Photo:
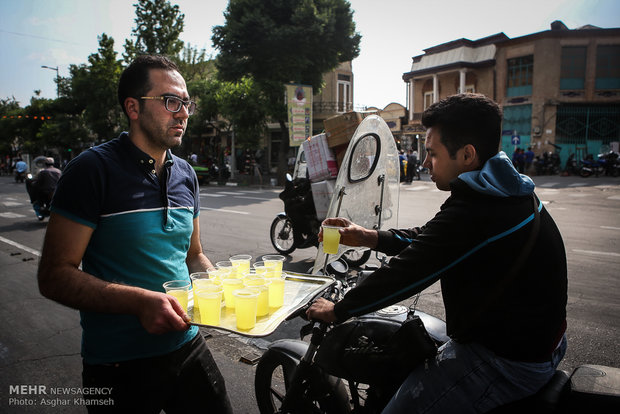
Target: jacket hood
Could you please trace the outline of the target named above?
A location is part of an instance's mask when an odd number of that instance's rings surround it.
[[[527,176],[519,173],[514,167],[511,161],[505,153],[501,151],[486,162],[483,166],[481,170],[471,171],[460,174],[458,178],[464,182],[471,188],[476,191],[484,194],[499,197],[522,196],[530,195],[534,191],[535,185],[533,181]]]

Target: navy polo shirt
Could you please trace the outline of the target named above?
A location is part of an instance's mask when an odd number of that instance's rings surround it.
[[[195,172],[187,162],[168,152],[162,178],[157,176],[154,169],[155,161],[133,144],[125,132],[118,138],[87,150],[71,161],[64,170],[53,198],[52,211],[95,230],[83,256],[82,265],[84,271],[103,280],[164,292],[163,283],[170,280],[185,279],[189,281],[189,272],[185,262],[193,229],[193,219],[199,215],[199,187]],[[94,364],[116,362],[166,354],[179,348],[198,334],[197,326],[183,332],[173,332],[162,335],[148,334],[135,315],[112,314],[81,311],[82,339],[82,355],[87,363]]]

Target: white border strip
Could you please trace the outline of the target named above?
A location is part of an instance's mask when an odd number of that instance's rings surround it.
[[[40,256],[42,254],[38,251],[30,248],[21,244],[5,238],[0,236],[0,241],[1,241],[10,245],[18,248],[32,254],[36,256]]]

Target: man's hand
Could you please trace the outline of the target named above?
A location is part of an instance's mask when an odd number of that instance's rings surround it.
[[[334,322],[337,320],[336,316],[334,312],[334,303],[323,298],[318,298],[309,308],[306,313],[308,320],[321,320],[327,322]]]
[[[378,234],[376,230],[370,230],[356,224],[345,218],[340,217],[336,218],[328,218],[323,221],[323,225],[337,226],[342,227],[339,231],[341,236],[340,243],[347,246],[355,247],[359,246],[373,249],[377,246],[378,238]],[[322,227],[319,236],[319,241],[323,241]]]
[[[173,331],[183,331],[189,329],[189,323],[190,319],[177,300],[172,296],[159,292],[145,291],[145,292],[138,316],[141,323],[147,332],[154,334],[161,334]]]

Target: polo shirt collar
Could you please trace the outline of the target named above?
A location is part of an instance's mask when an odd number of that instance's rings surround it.
[[[123,132],[119,137],[121,141],[128,149],[131,158],[135,160],[138,164],[142,168],[147,172],[151,173],[155,173],[154,167],[155,165],[155,160],[147,154],[138,148],[131,140],[127,132]],[[166,159],[164,165],[166,168],[170,168],[174,163],[174,162],[170,148],[166,152]]]

